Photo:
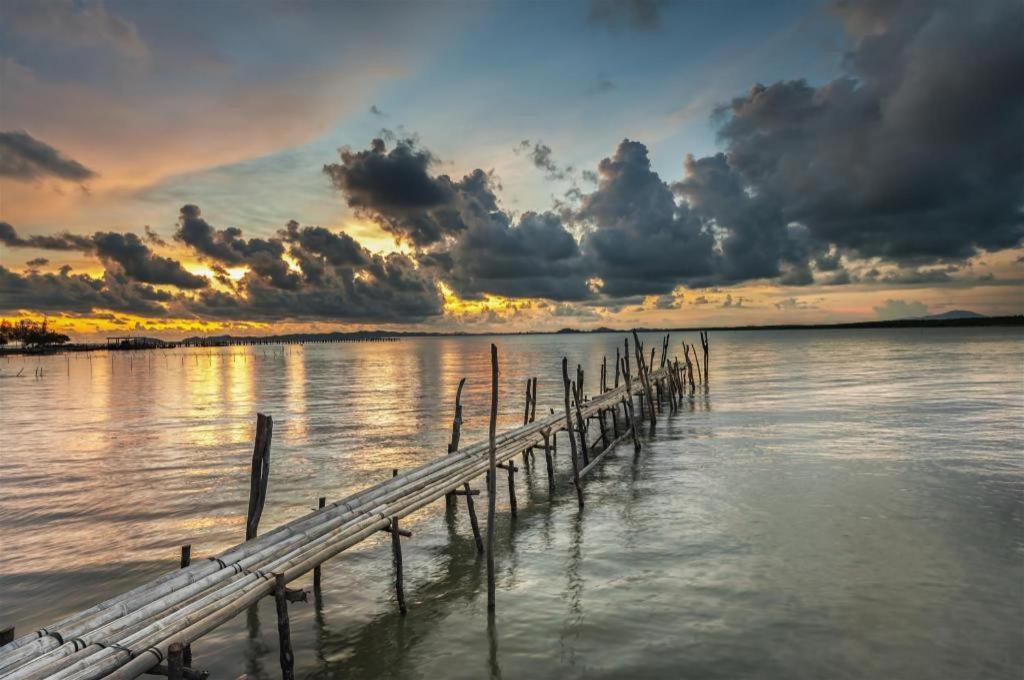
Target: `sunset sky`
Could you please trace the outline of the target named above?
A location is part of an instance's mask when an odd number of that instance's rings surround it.
[[[992,315],[1024,313],[1024,8],[1018,0],[881,2],[583,0],[576,2],[62,2],[0,2],[0,317],[42,317],[82,340],[113,331],[165,336],[370,328],[445,331],[808,323],[911,317],[964,309]]]

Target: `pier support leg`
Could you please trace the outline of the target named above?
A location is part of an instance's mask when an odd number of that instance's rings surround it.
[[[183,569],[190,565],[191,559],[191,544],[186,544],[181,546],[180,553],[180,568]],[[185,667],[191,667],[192,663],[191,645],[184,645],[182,651],[182,662]]]
[[[403,616],[407,614],[407,609],[404,594],[404,587],[403,566],[399,520],[397,516],[393,516],[390,521],[390,531],[391,535],[395,572],[395,581],[396,597],[399,607],[400,612]]]
[[[169,645],[167,652],[167,676],[168,680],[183,680],[185,663],[183,657],[183,644],[176,642]]]
[[[280,662],[283,680],[294,680],[294,657],[291,646],[290,635],[290,626],[288,614],[288,607],[284,574],[275,574],[275,589],[274,594],[278,623]]]
[[[549,446],[550,435],[548,431],[544,431],[544,450],[548,479],[549,490],[554,490],[554,480],[553,463],[550,445]]]
[[[479,527],[473,499],[469,483],[465,483],[464,488],[467,504],[467,509],[474,538],[478,554],[484,554],[484,546]]]
[[[321,565],[317,565],[314,569],[313,574],[313,580],[314,596],[317,601],[319,601],[321,594]],[[326,497],[318,497],[318,509],[322,509],[325,507]]]
[[[492,382],[492,393],[489,426],[488,512],[487,523],[487,541],[486,552],[488,611],[494,612],[496,605],[494,553],[494,526],[496,503],[495,493],[496,481],[496,423],[498,404],[498,366],[497,347],[492,343],[491,348]]]
[[[584,499],[581,481],[579,477],[579,464],[570,408],[570,392],[574,389],[568,378],[567,359],[563,357],[562,367],[564,390],[564,399],[566,419],[566,429],[570,443],[573,471],[573,481],[576,489],[579,507],[582,509],[584,505]]]

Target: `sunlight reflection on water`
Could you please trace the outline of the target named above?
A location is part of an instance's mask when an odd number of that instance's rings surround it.
[[[550,500],[543,474],[521,473],[518,521],[501,514],[498,526],[499,600],[497,628],[488,636],[481,569],[462,507],[447,520],[440,502],[407,519],[416,536],[406,547],[407,619],[393,611],[389,546],[377,538],[324,567],[324,610],[296,604],[293,631],[299,675],[307,677],[603,677],[1017,677],[1024,664],[1024,471],[1024,343],[1018,330],[929,330],[712,333],[712,390],[676,416],[662,419],[637,462],[626,449],[607,459],[586,485],[588,504],[581,517],[564,483]],[[0,374],[28,373],[1,381],[0,519],[4,526],[0,574],[3,621],[30,630],[175,567],[179,544],[192,543],[195,558],[215,553],[242,538],[255,412],[272,413],[275,423],[265,529],[304,513],[323,495],[335,499],[443,454],[448,439],[455,387],[466,375],[464,445],[486,436],[489,384],[488,344],[497,341],[502,363],[500,429],[521,424],[524,381],[539,376],[539,415],[561,404],[560,357],[585,364],[589,392],[597,386],[601,357],[621,342],[621,335],[424,338],[392,343],[229,348],[0,360]],[[272,607],[260,606],[255,618],[241,616],[195,646],[196,663],[217,677],[278,676]],[[563,441],[556,465],[564,473],[568,463]]]

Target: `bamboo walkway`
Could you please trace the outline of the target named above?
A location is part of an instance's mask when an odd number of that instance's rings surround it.
[[[207,674],[190,668],[190,644],[268,596],[276,599],[283,678],[293,678],[288,612],[288,602],[305,601],[305,592],[288,589],[287,584],[312,570],[315,594],[319,595],[320,564],[380,531],[391,533],[396,569],[396,595],[401,612],[406,613],[402,581],[401,538],[412,534],[400,528],[400,519],[443,498],[451,512],[464,497],[478,551],[486,554],[488,570],[488,610],[495,609],[493,537],[496,494],[488,492],[487,541],[480,534],[473,498],[481,493],[469,483],[486,474],[488,489],[496,489],[498,468],[507,472],[511,514],[516,514],[515,476],[517,456],[528,466],[542,450],[550,488],[555,489],[554,460],[557,433],[566,433],[569,442],[575,491],[581,509],[584,503],[583,479],[615,445],[629,438],[639,454],[638,426],[645,418],[653,428],[665,403],[673,413],[698,381],[707,385],[708,337],[702,332],[703,372],[694,347],[684,344],[685,362],[668,358],[669,336],[663,336],[659,368],[654,368],[656,349],[648,355],[634,332],[635,377],[631,367],[629,339],[624,342],[624,354],[616,350],[614,381],[609,378],[607,358],[602,365],[597,396],[586,398],[583,370],[577,366],[575,379],[570,379],[567,360],[563,358],[564,411],[536,419],[536,378],[527,381],[523,426],[496,434],[498,351],[492,344],[492,396],[489,440],[458,448],[462,418],[461,393],[465,379],[458,385],[449,454],[381,483],[329,504],[321,497],[319,509],[262,535],[256,535],[267,487],[272,418],[259,414],[254,451],[245,541],[214,557],[191,561],[189,546],[182,546],[182,568],[0,647],[0,680],[89,680],[103,678],[124,680],[148,673],[172,678],[203,678]]]

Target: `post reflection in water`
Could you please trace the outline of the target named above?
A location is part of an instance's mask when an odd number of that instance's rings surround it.
[[[1019,457],[1024,343],[1016,330],[712,333],[711,386],[698,385],[675,416],[664,410],[639,456],[623,445],[586,478],[587,509],[577,511],[566,455],[555,454],[555,490],[549,491],[542,453],[518,474],[519,516],[508,517],[507,484],[498,483],[498,621],[487,621],[484,572],[461,501],[446,515],[442,501],[402,520],[415,535],[403,545],[408,616],[395,606],[389,542],[385,533],[324,564],[321,593],[290,608],[298,677],[324,678],[635,677],[1015,677],[1024,662],[1018,626],[1024,615],[1024,470]],[[6,622],[30,631],[175,568],[180,544],[191,543],[197,560],[241,541],[256,411],[275,417],[265,530],[309,511],[321,495],[331,501],[446,454],[457,382],[465,376],[463,446],[485,438],[489,397],[488,345],[497,341],[502,359],[499,430],[521,425],[525,379],[538,376],[538,417],[561,405],[560,357],[583,364],[593,394],[602,357],[621,345],[621,334],[407,339],[397,343],[217,348],[4,360],[2,375],[28,374],[1,382],[0,589]],[[217,677],[277,678],[276,630],[270,601],[194,644],[195,664]],[[672,343],[696,341],[696,334],[672,334]]]

